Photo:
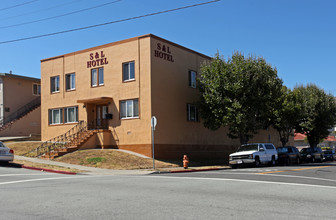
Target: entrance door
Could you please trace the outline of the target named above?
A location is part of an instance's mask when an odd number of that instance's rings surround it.
[[[106,105],[97,105],[96,108],[96,122],[97,128],[99,128],[106,127],[107,125],[106,115],[108,112],[108,106]]]
[[[101,110],[101,106],[96,106],[96,124],[98,128],[101,126],[101,117],[102,119]]]

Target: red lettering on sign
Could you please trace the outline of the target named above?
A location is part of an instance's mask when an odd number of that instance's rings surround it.
[[[107,60],[106,56],[103,51],[99,51],[101,52],[90,53],[89,56],[90,61],[87,61],[87,68],[92,68],[94,67],[108,64],[108,60]]]
[[[171,51],[170,47],[160,43],[157,43],[157,50],[154,50],[154,56],[171,62],[174,62],[173,56],[171,54],[170,56],[171,52]]]

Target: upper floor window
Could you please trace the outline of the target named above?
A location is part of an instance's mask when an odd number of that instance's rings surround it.
[[[138,103],[138,99],[134,99],[132,100],[125,100],[120,102],[120,115],[122,119],[125,118],[134,118],[139,116],[139,110]]]
[[[51,77],[51,93],[59,92],[60,87],[60,83],[59,76],[53,76],[55,77]]]
[[[127,81],[134,80],[135,78],[134,61],[130,61],[132,62],[123,63],[123,81]]]
[[[187,120],[190,121],[199,121],[199,115],[197,106],[192,104],[187,104]]]
[[[35,95],[40,96],[41,92],[41,86],[38,84],[33,84],[33,95]]]
[[[71,90],[75,90],[75,83],[76,85],[75,77],[75,73],[69,73],[71,74],[66,74],[66,90],[69,91]]]
[[[94,69],[91,69],[91,87],[101,86],[104,85],[104,68],[98,68]]]
[[[189,86],[192,88],[196,88],[196,75],[197,75],[195,71],[191,71],[190,69],[189,74]]]

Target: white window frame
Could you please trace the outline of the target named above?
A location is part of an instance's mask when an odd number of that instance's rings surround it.
[[[187,120],[193,122],[199,122],[199,114],[197,105],[191,104],[187,104]],[[194,111],[195,119],[192,119],[191,115],[191,111],[193,107],[194,109]]]
[[[102,67],[98,68],[95,68],[91,69],[91,87],[96,87],[105,85],[104,84],[104,68]],[[93,76],[93,71],[95,71],[95,75],[97,76]],[[99,74],[102,73],[102,75]],[[95,84],[92,83],[95,82]],[[95,81],[92,80],[94,79]],[[100,80],[103,79],[102,81]]]
[[[104,68],[102,67],[100,68],[98,68],[97,75],[97,79],[98,77],[97,81],[99,86],[105,85],[104,84]],[[101,83],[101,79],[102,77],[102,81]],[[101,72],[102,74],[103,75],[100,74]]]
[[[42,95],[41,94],[41,85],[39,84],[34,83],[33,86],[33,95],[38,96]],[[34,88],[36,85],[36,94],[35,92],[35,88]]]
[[[77,123],[78,121],[78,107],[76,106],[72,106],[74,107],[65,107],[64,110],[64,122],[65,124],[70,123]],[[74,109],[74,112],[75,116],[74,114],[75,120],[73,121],[69,121],[69,116],[68,112],[69,112],[68,110],[70,109]]]
[[[98,69],[94,68],[96,69],[91,69],[91,87],[97,87],[98,85]],[[96,73],[96,76],[93,76],[93,71],[97,72]],[[94,84],[92,83],[95,82]],[[96,81],[93,81],[94,80]]]
[[[122,68],[122,74],[123,82],[133,81],[135,80],[135,62],[133,61],[129,61],[131,62],[127,62],[123,63]],[[127,77],[129,78],[125,79],[124,76],[125,76],[124,69],[125,69],[124,66],[127,65],[128,65],[128,75]],[[131,63],[133,63],[133,68],[134,76],[132,79],[131,76]]]
[[[51,77],[50,81],[50,85],[51,93],[56,93],[60,92],[60,76],[55,76]],[[53,89],[52,84],[53,79],[55,79],[54,83],[55,82],[54,88],[55,88],[54,92],[52,89],[52,87]]]
[[[189,70],[189,86],[192,88],[196,88],[196,84],[197,72],[192,70]]]
[[[74,73],[68,73],[70,74],[66,74],[66,87],[66,91],[71,91],[76,89],[76,74]],[[74,84],[74,87],[72,87],[72,84]],[[67,88],[68,84],[69,86],[69,88]],[[69,78],[69,83],[68,81]]]
[[[120,118],[122,119],[126,119],[139,118],[139,99],[133,99],[129,100],[124,100],[120,101]],[[129,111],[128,106],[131,102],[132,111],[132,115],[130,116],[127,115],[128,109]],[[138,102],[137,103],[137,115],[135,115],[134,101]],[[122,109],[122,106],[124,102],[125,104],[125,105],[124,109]],[[125,114],[122,113],[122,110],[124,110],[125,110]]]
[[[59,109],[50,109],[51,112],[50,117],[51,115],[50,125],[56,125],[61,124],[63,123],[62,116],[63,113],[62,108],[57,108]],[[60,117],[59,119],[59,123],[54,123],[55,119],[54,121],[54,116],[53,112],[55,111],[59,111],[59,117]]]

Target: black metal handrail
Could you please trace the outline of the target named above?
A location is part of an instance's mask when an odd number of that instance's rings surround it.
[[[20,108],[16,111],[10,115],[5,117],[1,117],[0,120],[0,124],[4,125],[10,122],[20,118],[25,115],[32,110],[37,107],[41,105],[41,99],[42,98],[38,97],[36,98],[22,107]]]
[[[88,124],[88,128],[89,130],[104,129],[108,129],[109,126],[108,119],[97,119],[93,121],[92,121]]]
[[[77,125],[76,125],[64,134],[58,136],[42,143],[40,146],[33,150],[25,154],[23,156],[38,157],[48,153],[55,151],[59,151],[63,149],[65,149],[73,145],[73,142],[84,137],[85,136],[88,129],[87,123],[84,121],[79,121]]]

